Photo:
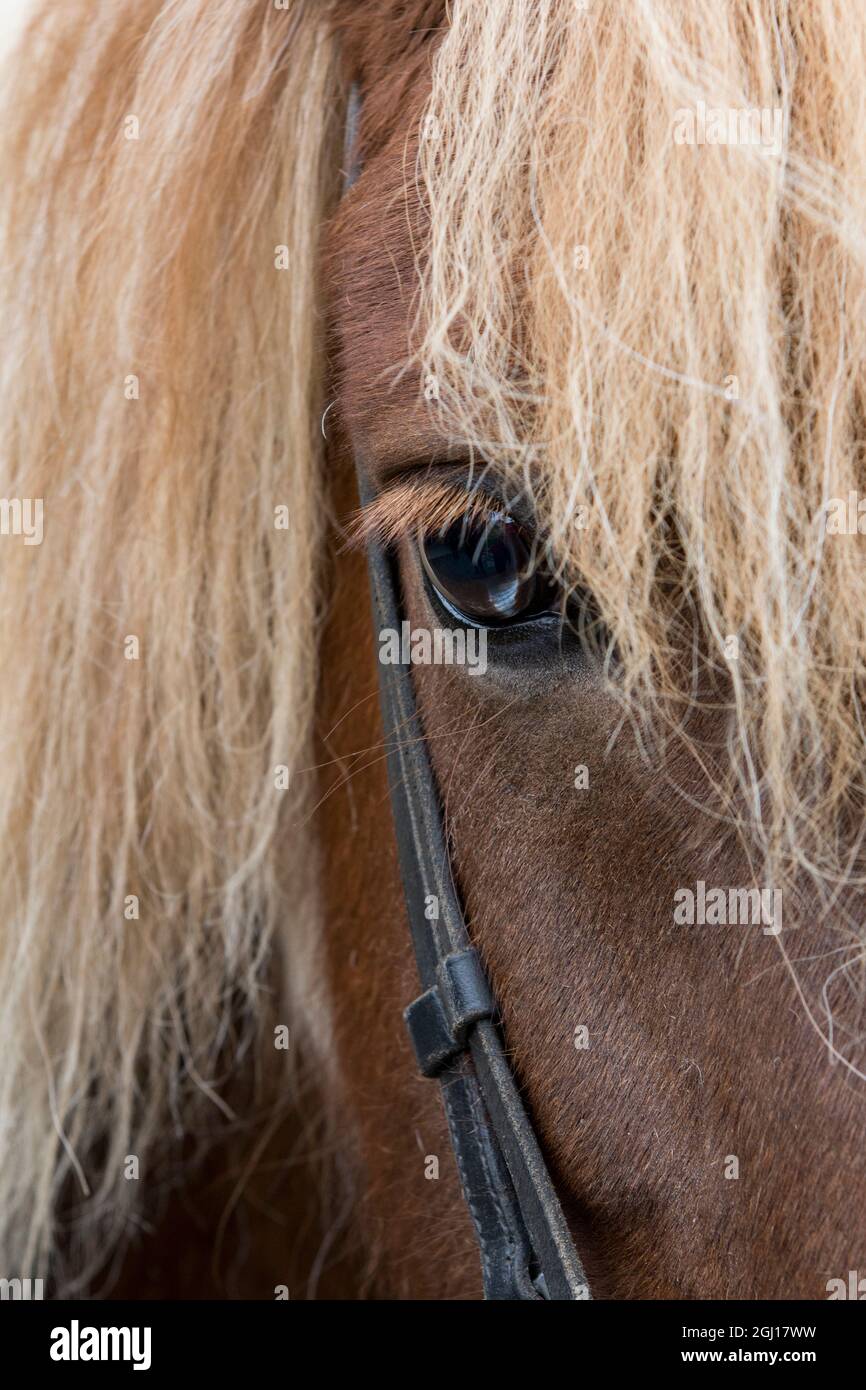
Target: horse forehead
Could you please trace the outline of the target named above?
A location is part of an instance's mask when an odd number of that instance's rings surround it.
[[[341,38],[344,71],[348,80],[359,84],[364,99],[364,117],[361,135],[365,162],[381,149],[386,140],[403,125],[403,111],[407,96],[420,74],[429,72],[431,51],[446,26],[446,0],[355,0],[337,0],[334,22]]]
[[[418,69],[404,90],[399,122],[372,155],[364,155],[366,104],[361,119],[362,172],[352,189],[345,195],[325,235],[324,258],[332,355],[342,418],[353,444],[374,463],[436,452],[442,442],[423,406],[423,394],[418,365],[412,359],[412,326],[418,287],[418,260],[423,251],[423,219],[414,174],[421,114],[431,86],[428,68]]]

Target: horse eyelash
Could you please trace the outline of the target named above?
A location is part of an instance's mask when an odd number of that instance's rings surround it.
[[[351,521],[349,529],[349,546],[353,548],[374,542],[387,547],[421,531],[428,534],[461,520],[473,525],[503,511],[503,502],[485,491],[435,482],[420,483],[404,482],[382,493],[358,512]]]

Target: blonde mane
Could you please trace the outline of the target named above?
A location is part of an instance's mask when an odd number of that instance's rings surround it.
[[[621,692],[661,744],[665,724],[693,705],[702,676],[697,660],[683,671],[683,631],[691,629],[729,709],[728,764],[719,780],[720,805],[751,849],[757,876],[780,887],[804,871],[830,902],[841,885],[863,884],[864,726],[861,696],[866,630],[866,568],[860,536],[825,534],[829,503],[863,487],[866,228],[866,143],[860,75],[866,54],[866,15],[858,4],[656,0],[525,3],[519,0],[481,0],[455,7],[440,49],[419,148],[418,175],[431,226],[419,309],[425,379],[433,378],[444,427],[531,492],[563,573],[593,593],[624,666]],[[772,113],[785,137],[777,143],[688,143],[688,113],[745,110]]]
[[[318,247],[320,226],[338,194],[343,120],[336,43],[315,0],[284,10],[252,0],[103,0],[44,7],[7,70],[3,108],[3,488],[6,498],[44,499],[44,544],[2,537],[0,872],[0,1244],[3,1272],[45,1274],[57,1240],[53,1214],[62,1194],[72,1213],[68,1267],[81,1286],[132,1226],[141,1184],[124,1176],[127,1155],[138,1157],[142,1180],[162,1136],[195,1133],[231,1110],[225,1085],[238,1058],[265,1080],[285,992],[271,962],[275,928],[288,955],[285,986],[309,1006],[316,992],[314,852],[303,829],[297,768],[310,765],[317,551],[323,524],[319,424],[323,363]],[[52,1292],[64,1287],[64,1271],[52,1266]]]
[[[0,1249],[5,1273],[42,1276],[58,1248],[57,1205],[73,1212],[53,1290],[82,1287],[135,1224],[139,1184],[123,1177],[129,1154],[146,1168],[166,1134],[204,1132],[209,1117],[229,1116],[232,1063],[257,1072],[266,1098],[273,1028],[288,996],[302,1021],[320,994],[315,862],[299,769],[310,766],[319,560],[325,507],[320,454],[324,364],[318,238],[339,191],[345,95],[329,0],[69,0],[36,19],[7,68],[0,113],[3,259],[0,388],[5,498],[44,500],[44,544],[0,536],[0,847]],[[563,574],[593,592],[622,659],[621,695],[656,732],[698,693],[681,664],[683,618],[697,615],[701,640],[728,691],[729,759],[723,802],[774,884],[805,871],[827,896],[863,880],[864,728],[859,692],[866,633],[866,574],[858,537],[825,535],[826,503],[863,485],[866,227],[866,17],[859,0],[783,1],[456,0],[435,61],[417,168],[430,234],[420,266],[421,373],[434,379],[443,430],[517,478],[533,495]],[[677,144],[675,113],[698,106],[781,109],[787,136],[782,149]]]

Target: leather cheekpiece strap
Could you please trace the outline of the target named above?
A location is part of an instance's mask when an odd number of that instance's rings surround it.
[[[434,1077],[467,1046],[467,1038],[470,1027],[482,1019],[494,1019],[495,1004],[477,952],[470,948],[446,957],[437,967],[437,983],[405,1009],[404,1018],[414,1046],[420,1070],[425,1077]]]
[[[495,1000],[468,932],[451,874],[439,800],[415,698],[410,665],[380,665],[380,700],[386,744],[391,803],[408,919],[423,992],[404,1012],[421,1073],[439,1080],[463,1192],[474,1223],[480,1251],[485,1298],[523,1301],[589,1299],[587,1279],[509,1065],[495,1019]],[[374,543],[367,548],[374,628],[400,631],[399,583],[393,558]],[[346,189],[354,182],[356,138],[360,102],[354,87],[349,102],[346,148]],[[362,461],[356,459],[361,504],[371,500]]]

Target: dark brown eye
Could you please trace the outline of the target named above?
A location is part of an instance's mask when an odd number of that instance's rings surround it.
[[[478,626],[502,626],[519,623],[555,611],[558,605],[558,590],[535,565],[531,534],[507,513],[501,512],[476,520],[462,519],[434,534],[422,537],[419,546],[424,569],[440,601],[458,620]]]

